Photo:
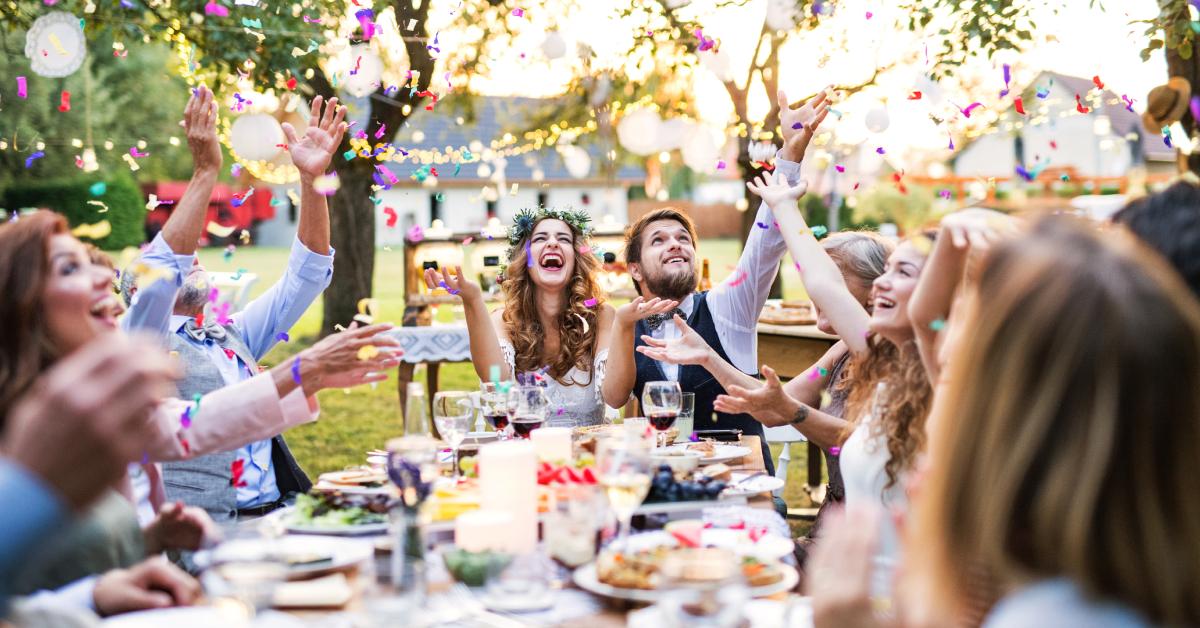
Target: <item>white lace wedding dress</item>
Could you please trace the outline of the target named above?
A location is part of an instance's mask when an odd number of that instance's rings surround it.
[[[550,403],[546,425],[553,426],[580,427],[605,423],[605,405],[602,397],[601,388],[608,354],[608,350],[604,349],[595,356],[592,373],[588,373],[576,368],[571,369],[564,379],[576,383],[572,385],[565,385],[549,377],[545,378],[546,384],[546,395]],[[511,372],[515,373],[515,349],[507,339],[500,339],[499,343],[505,361]]]

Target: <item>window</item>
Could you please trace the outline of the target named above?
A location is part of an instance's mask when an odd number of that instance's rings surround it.
[[[537,194],[537,205],[540,207],[548,207],[548,193],[545,191],[539,191]]]
[[[442,219],[443,196],[439,193],[432,193],[429,198],[430,216],[430,221]]]
[[[485,200],[486,217],[489,218],[497,217],[498,207],[498,200]]]

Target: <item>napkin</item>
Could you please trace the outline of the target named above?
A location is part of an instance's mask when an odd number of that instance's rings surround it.
[[[274,593],[273,606],[277,608],[340,608],[350,601],[353,591],[343,573],[337,573],[325,577],[304,581],[287,582],[278,586]]]

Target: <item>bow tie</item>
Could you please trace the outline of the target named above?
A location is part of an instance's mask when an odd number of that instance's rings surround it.
[[[681,317],[686,319],[686,315],[680,308],[675,308],[670,312],[662,314],[653,314],[645,318],[644,320],[647,326],[651,331],[656,330],[665,322],[671,320],[673,316],[677,314]]]
[[[226,335],[226,330],[214,321],[206,321],[203,327],[197,326],[194,319],[186,321],[183,329],[190,337],[199,342],[203,342],[206,338],[210,338],[218,342],[225,339]]]

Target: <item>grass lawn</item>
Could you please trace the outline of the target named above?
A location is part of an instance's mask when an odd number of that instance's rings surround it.
[[[312,475],[364,463],[364,451],[383,446],[386,440],[401,433],[402,425],[394,376],[375,387],[362,387],[348,391],[328,390],[320,394],[321,420],[287,432],[288,443],[301,465]],[[217,248],[201,251],[201,258],[211,271],[232,271],[240,269],[257,274],[259,279],[251,294],[260,294],[279,278],[286,264],[287,249],[279,248],[242,247],[226,263]],[[378,321],[400,321],[404,310],[404,293],[402,274],[402,249],[378,249],[373,293],[379,304]],[[262,361],[267,365],[279,364],[314,341],[321,319],[320,301],[312,305],[290,334],[291,342],[278,344]],[[740,243],[730,239],[703,240],[699,248],[702,256],[710,258],[714,282],[718,282],[731,274],[740,251]],[[785,499],[792,508],[809,505],[803,489],[806,453],[804,445],[793,448]],[[475,390],[479,382],[470,363],[444,365],[440,371],[441,388],[448,390]],[[795,298],[803,295],[797,272],[787,259],[784,265],[784,290],[786,298]],[[442,306],[438,314],[439,320],[450,320],[457,314],[452,307]],[[416,379],[425,382],[424,368],[417,368]],[[779,449],[777,444],[773,449],[777,457]]]

